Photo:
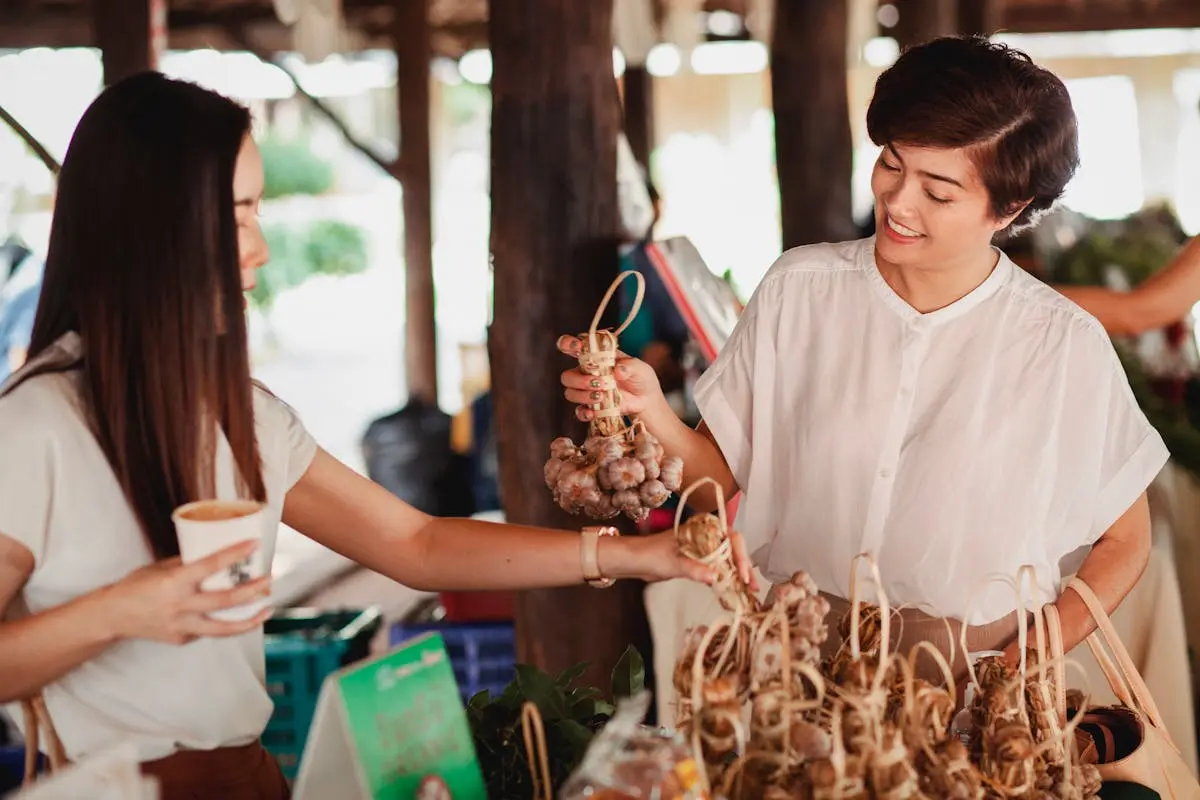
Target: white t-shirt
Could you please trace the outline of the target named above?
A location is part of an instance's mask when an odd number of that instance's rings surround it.
[[[876,557],[890,602],[962,620],[974,589],[981,588],[969,619],[974,625],[998,619],[1016,608],[1013,590],[990,576],[1014,577],[1024,563],[1035,567],[1044,602],[1057,597],[1061,558],[1095,542],[1144,491],[1169,458],[1164,444],[1136,403],[1111,341],[1095,319],[1001,255],[991,275],[969,295],[938,311],[921,315],[894,292],[877,270],[873,239],[803,247],[784,252],[759,285],[729,342],[695,388],[699,407],[743,492],[737,522],[758,567],[774,582],[804,568],[823,590],[848,598],[852,557],[865,550]]]
[[[78,400],[80,371],[32,376],[0,398],[0,533],[26,545],[36,558],[35,569],[9,612],[9,618],[41,612],[119,580],[154,560],[148,544],[100,447],[84,420]],[[274,708],[266,690],[263,633],[261,629],[234,638],[203,638],[181,647],[139,639],[119,642],[43,690],[48,709],[70,759],[79,759],[121,740],[137,743],[143,761],[163,757],[181,749],[206,749],[250,743],[260,736]],[[285,493],[298,481],[315,455],[316,443],[287,406],[256,385],[253,398],[257,435],[268,499],[264,556],[272,559]],[[223,437],[218,440],[217,487],[220,498],[236,498],[233,457]],[[79,338],[68,334],[48,357],[78,357]],[[20,724],[19,708],[13,705],[7,711]]]

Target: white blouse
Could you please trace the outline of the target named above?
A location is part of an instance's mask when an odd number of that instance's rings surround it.
[[[34,366],[29,364],[0,389],[0,534],[25,545],[35,557],[35,568],[8,613],[9,620],[42,612],[116,582],[154,560],[141,528],[87,422],[80,401],[82,371],[75,369],[25,378]],[[181,647],[137,638],[119,642],[44,689],[45,703],[70,759],[79,760],[120,742],[134,742],[143,761],[159,758],[182,749],[202,749],[245,744],[259,739],[274,708],[266,687],[263,632],[261,628],[233,638],[202,638]],[[258,386],[252,397],[267,500],[263,555],[271,561],[285,495],[309,467],[318,446],[289,407]],[[218,437],[217,496],[236,498],[235,463],[226,440]],[[77,335],[70,333],[38,359],[69,367],[80,359],[81,345]],[[23,717],[13,704],[6,708],[19,726]]]
[[[1035,567],[1044,602],[1058,596],[1061,558],[1092,544],[1135,502],[1169,458],[1164,444],[1137,405],[1111,342],[1098,321],[1001,255],[991,275],[964,299],[923,315],[900,298],[877,271],[873,239],[802,247],[784,253],[765,275],[726,346],[695,388],[699,407],[743,492],[736,523],[764,577],[777,582],[804,568],[826,592],[848,598],[851,561],[865,550],[877,559],[890,602],[963,620],[973,591],[980,589],[968,621],[979,625],[1000,618],[1016,607],[1012,588],[994,579],[1014,576],[1024,563]]]

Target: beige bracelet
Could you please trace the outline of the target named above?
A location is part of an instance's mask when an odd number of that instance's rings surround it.
[[[615,527],[604,526],[602,527],[587,527],[582,530],[581,541],[581,565],[584,579],[587,583],[595,588],[606,588],[611,586],[615,583],[615,579],[605,578],[602,574],[598,564],[598,550],[600,536],[620,536],[619,532]]]

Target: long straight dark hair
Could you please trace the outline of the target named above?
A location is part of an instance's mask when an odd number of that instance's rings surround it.
[[[239,269],[233,181],[238,154],[251,125],[249,111],[219,94],[155,73],[144,73],[121,81],[102,92],[79,121],[61,169],[43,286],[29,351],[31,360],[68,332],[77,332],[82,342],[84,402],[96,436],[158,559],[180,553],[170,514],[179,504],[215,496],[215,458],[218,426],[226,433],[238,470],[238,488],[243,497],[264,501],[265,492],[255,433],[247,339]]]

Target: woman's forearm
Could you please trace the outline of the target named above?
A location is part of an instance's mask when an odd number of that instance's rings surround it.
[[[1096,542],[1075,575],[1092,589],[1107,613],[1111,615],[1138,582],[1146,568],[1152,544],[1150,515],[1147,497],[1145,492]],[[1063,591],[1054,603],[1060,620],[1063,649],[1068,653],[1087,639],[1097,626],[1083,599],[1075,591]],[[1005,650],[1006,659],[1014,665],[1019,662],[1019,644],[1014,640]],[[1026,646],[1033,646],[1031,639]]]
[[[1056,285],[1052,287],[1097,319],[1110,336],[1125,336],[1136,335],[1149,328],[1147,317],[1138,311],[1139,297],[1130,292],[1119,292],[1101,286],[1079,285]]]
[[[1144,572],[1150,553],[1150,539],[1146,537],[1145,543],[1111,539],[1106,536],[1098,540],[1077,573],[1077,577],[1087,584],[1097,596],[1107,613],[1111,615],[1134,587]],[[1064,591],[1056,602],[1062,626],[1064,651],[1068,652],[1085,641],[1096,628],[1096,624],[1082,598],[1073,591]]]
[[[567,531],[491,523],[477,520],[433,517],[413,508],[377,484],[350,469],[321,449],[307,471],[286,497],[282,522],[362,565],[407,586],[426,591],[506,590],[559,587],[583,583],[581,536]],[[601,537],[598,546],[598,566],[603,577],[644,577],[638,570],[644,566],[644,537]],[[580,525],[600,524],[581,520]]]
[[[1109,334],[1116,336],[1129,336],[1163,328],[1183,319],[1200,300],[1200,236],[1189,241],[1167,265],[1129,292],[1118,292],[1099,286],[1054,286],[1058,291],[1098,319]]]
[[[1130,332],[1136,333],[1165,327],[1183,319],[1200,300],[1200,237],[1194,237],[1182,248],[1169,263],[1129,292],[1134,298],[1134,312],[1137,330]]]
[[[660,442],[668,456],[677,456],[683,461],[684,469],[682,490],[706,477],[717,481],[721,486],[726,502],[738,492],[737,483],[722,453],[703,422],[695,429],[688,427],[665,402],[661,406],[645,413],[641,417],[647,428]],[[716,494],[709,483],[689,496],[688,505],[696,511],[714,511],[717,505]]]
[[[389,576],[404,584],[423,590],[514,590],[578,585],[584,582],[581,555],[582,537],[564,531],[452,518],[434,518],[416,534],[416,556],[411,563],[399,565],[404,573]],[[599,537],[597,554],[599,570],[604,577],[625,578],[635,575],[630,550],[634,537]]]
[[[583,539],[578,533],[465,519],[435,518],[409,505],[319,448],[307,470],[285,497],[283,523],[356,562],[407,586],[430,591],[477,590],[513,590],[577,585],[583,582]],[[672,535],[599,537],[596,563],[601,577],[655,580],[683,577],[705,581],[712,580],[711,570],[680,555]],[[580,525],[600,524],[580,520]]]
[[[0,625],[0,703],[12,702],[31,695],[98,655],[119,638],[104,614],[104,598],[107,590],[100,590],[44,612]]]

